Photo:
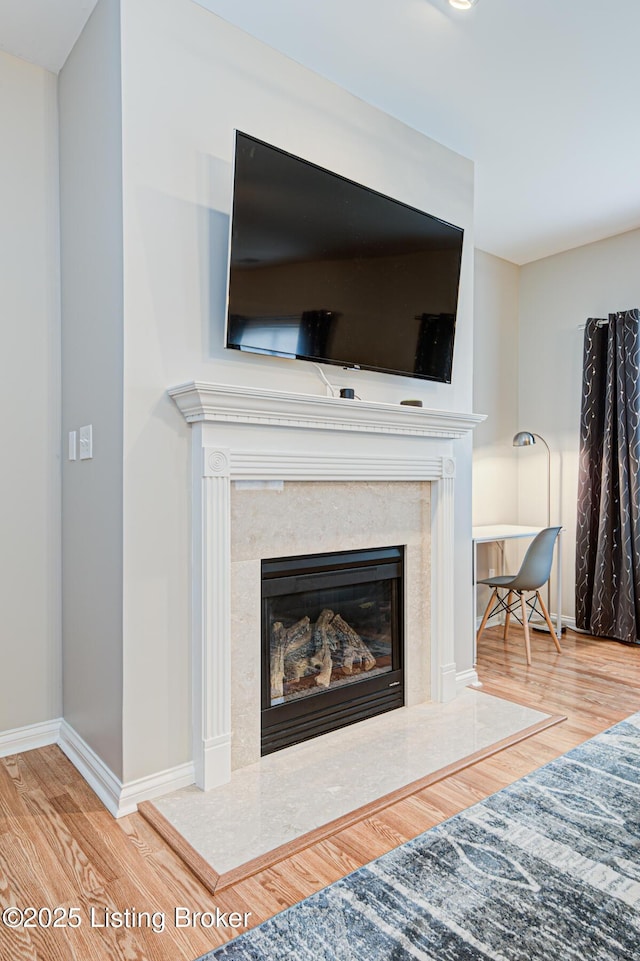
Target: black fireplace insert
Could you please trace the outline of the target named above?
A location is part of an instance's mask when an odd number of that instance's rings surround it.
[[[400,547],[381,548],[270,559],[262,561],[262,755],[404,705],[403,646],[404,549]]]

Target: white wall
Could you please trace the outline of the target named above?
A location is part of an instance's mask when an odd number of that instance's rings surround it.
[[[640,229],[524,265],[520,271],[519,428],[537,432],[546,439],[552,451],[552,523],[563,523],[563,614],[574,617],[576,504],[583,333],[579,328],[589,316],[606,317],[610,312],[640,306]],[[519,451],[519,517],[521,523],[541,524],[546,522],[546,463],[544,449],[524,448]]]
[[[516,265],[476,249],[474,288],[474,366],[473,399],[474,411],[489,415],[474,431],[473,523],[477,525],[515,522],[517,514],[517,465],[511,440],[518,427],[518,353],[519,269]]]
[[[474,361],[473,402],[475,412],[487,414],[487,419],[476,428],[473,437],[473,524],[518,523],[518,458],[511,441],[518,428],[518,347],[519,269],[516,265],[476,249],[474,287]],[[489,576],[489,568],[500,569],[500,559],[496,545],[481,545],[478,550],[478,578]],[[478,587],[478,616],[489,599],[488,589]],[[507,568],[519,560],[519,554],[508,545]]]
[[[0,116],[2,120],[2,147],[0,151],[0,322],[2,329],[0,418],[3,454],[0,476],[0,591],[2,668],[0,672],[0,731],[54,719],[61,714],[59,549],[60,545],[60,369],[56,77],[49,72],[0,52]]]
[[[324,389],[312,365],[226,352],[222,347],[233,137],[235,127],[467,228],[453,386],[444,386],[362,372],[352,378],[359,394],[367,399],[395,401],[419,395],[429,407],[471,410],[473,255],[472,216],[473,164],[362,102],[187,0],[141,0],[122,9],[125,281],[124,580],[124,777],[128,780],[181,763],[189,758],[190,522],[188,497],[189,429],[166,394],[167,387],[194,379],[324,393]],[[470,443],[458,445],[458,669],[471,667],[470,522]]]
[[[100,0],[59,76],[62,313],[62,430],[66,445],[67,432],[91,423],[94,433],[94,457],[90,460],[63,463],[63,654],[65,719],[117,775],[122,776],[122,673],[123,385],[123,304],[120,49],[119,3],[115,0]]]

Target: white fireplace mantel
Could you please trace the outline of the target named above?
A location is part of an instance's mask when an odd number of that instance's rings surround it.
[[[259,424],[325,430],[335,430],[426,437],[461,438],[485,418],[479,415],[376,402],[367,402],[317,395],[287,393],[282,391],[213,384],[193,381],[168,390],[188,422],[208,422],[246,424]]]
[[[197,785],[205,789],[227,782],[231,775],[230,489],[233,480],[331,480],[335,481],[422,480],[432,482],[431,511],[432,537],[431,629],[432,699],[446,701],[455,697],[454,614],[454,493],[456,465],[451,442],[468,434],[484,417],[480,415],[235,386],[192,382],[174,387],[168,391],[193,429],[192,446],[193,635],[192,642],[193,746]]]

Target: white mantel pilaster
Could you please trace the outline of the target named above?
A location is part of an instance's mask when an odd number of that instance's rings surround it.
[[[226,782],[231,774],[230,506],[230,485],[233,480],[332,481],[423,480],[432,482],[432,699],[446,701],[455,697],[454,614],[454,493],[456,469],[451,442],[466,435],[483,417],[476,415],[257,389],[191,382],[168,391],[189,423],[193,424],[193,634],[192,645],[194,726],[193,737],[196,783],[204,790]]]

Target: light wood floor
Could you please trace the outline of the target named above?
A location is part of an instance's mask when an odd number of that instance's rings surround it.
[[[0,961],[145,961],[191,961],[233,935],[231,929],[176,928],[172,922],[176,905],[195,911],[251,912],[251,925],[261,921],[536,768],[640,708],[640,648],[596,640],[570,632],[563,637],[563,656],[556,655],[546,635],[532,633],[533,667],[526,667],[521,633],[514,627],[506,645],[498,629],[487,630],[480,644],[478,669],[485,691],[554,714],[565,714],[568,720],[405,800],[212,897],[138,813],[115,822],[57,748],[46,748],[0,760],[0,906],[79,908],[80,926],[74,929],[37,927],[12,931],[0,922]],[[96,923],[104,921],[105,911],[163,912],[166,919],[165,931],[156,934],[150,927],[92,928],[90,914],[92,906]]]

